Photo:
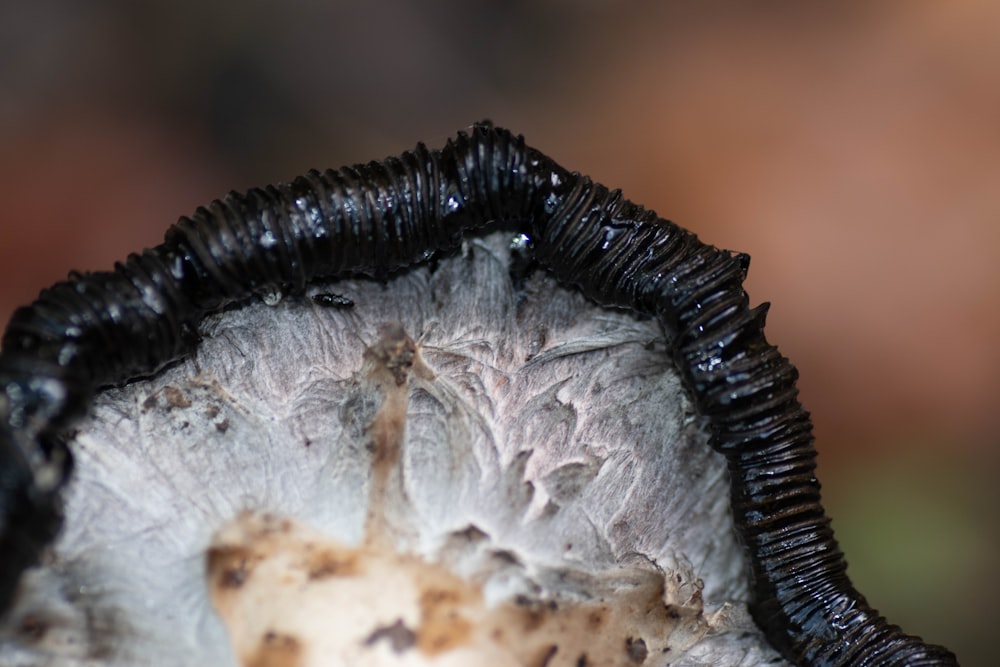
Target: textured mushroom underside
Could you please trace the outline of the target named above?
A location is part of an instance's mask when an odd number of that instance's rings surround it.
[[[499,233],[466,241],[459,253],[380,282],[360,279],[315,286],[270,306],[258,301],[212,316],[201,326],[202,342],[192,357],[150,379],[103,392],[72,441],[78,469],[68,495],[66,527],[46,565],[30,574],[0,637],[0,665],[182,665],[304,667],[326,665],[758,665],[777,659],[746,614],[747,576],[728,512],[728,483],[723,458],[712,451],[667,356],[663,335],[656,322],[596,306],[537,270],[515,284],[511,277],[511,237]],[[306,296],[331,291],[354,300],[354,308],[325,308]]]

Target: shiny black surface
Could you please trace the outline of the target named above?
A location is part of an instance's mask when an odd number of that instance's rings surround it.
[[[131,256],[111,272],[77,275],[42,292],[35,304],[16,311],[4,335],[0,372],[0,610],[9,606],[21,573],[36,561],[59,527],[59,489],[69,474],[69,452],[54,437],[80,414],[97,388],[151,373],[187,353],[197,341],[197,325],[206,314],[270,289],[301,291],[312,278],[363,273],[380,277],[458,245],[464,232],[500,224],[528,235],[537,261],[599,302],[655,315],[662,323],[687,390],[709,425],[712,445],[729,460],[734,518],[748,556],[754,584],[753,615],[776,649],[800,665],[957,665],[953,654],[907,635],[881,618],[852,586],[820,501],[810,418],[797,401],[796,370],[763,336],[767,305],[751,309],[742,285],[750,258],[701,243],[696,236],[581,175],[567,171],[508,132],[483,123],[436,152],[421,146],[396,158],[333,171],[312,172],[287,184],[231,194],[171,226],[162,245]]]

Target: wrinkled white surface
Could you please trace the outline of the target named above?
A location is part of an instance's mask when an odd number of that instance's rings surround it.
[[[214,535],[246,510],[284,516],[344,546],[363,542],[371,481],[370,425],[384,398],[364,369],[364,351],[378,339],[378,326],[397,320],[416,341],[433,378],[409,377],[407,418],[401,465],[384,509],[395,549],[430,562],[449,561],[480,576],[487,605],[532,588],[539,599],[579,600],[587,594],[553,573],[603,573],[641,561],[677,584],[668,603],[699,611],[699,579],[707,613],[695,613],[689,634],[677,634],[674,651],[649,657],[644,665],[761,664],[774,658],[742,609],[747,587],[740,552],[732,533],[724,461],[710,450],[668,361],[657,324],[596,306],[536,271],[517,292],[509,280],[506,236],[470,241],[458,256],[401,274],[388,282],[346,281],[324,288],[355,300],[353,310],[326,309],[299,295],[270,306],[258,302],[208,318],[197,354],[154,378],[102,393],[73,443],[78,471],[68,494],[67,523],[50,564],[28,578],[20,603],[0,633],[0,665],[236,665],[233,649],[207,594],[206,553]],[[486,535],[486,552],[512,555],[521,568],[519,577],[447,555],[454,536],[472,526]]]

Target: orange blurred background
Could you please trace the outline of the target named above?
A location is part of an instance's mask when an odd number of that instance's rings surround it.
[[[287,179],[312,167],[333,167],[399,153],[421,139],[436,146],[473,121],[487,117],[526,136],[530,144],[698,233],[705,241],[753,255],[748,288],[753,300],[771,300],[768,335],[800,367],[802,400],[814,414],[827,506],[859,587],[892,621],[956,650],[964,665],[993,664],[990,632],[997,620],[1000,477],[1000,119],[1000,5],[989,0],[720,3],[539,0],[528,2],[269,2],[254,0],[207,3],[44,0],[0,5],[0,321],[71,269],[104,270],[131,251],[158,243],[170,222],[227,191]]]

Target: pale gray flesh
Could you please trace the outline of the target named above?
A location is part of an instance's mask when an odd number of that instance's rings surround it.
[[[70,443],[78,466],[67,497],[66,527],[44,566],[29,573],[13,610],[0,629],[0,665],[203,665],[384,665],[507,664],[735,665],[782,664],[748,618],[746,569],[729,517],[725,462],[712,451],[672,368],[658,324],[597,306],[537,270],[511,278],[512,236],[500,233],[466,241],[458,254],[382,281],[354,280],[310,286],[305,295],[271,295],[206,319],[196,354],[151,379],[102,392]],[[279,551],[354,555],[356,564],[302,580],[373,578],[367,591],[342,600],[335,590],[298,583],[295,595],[265,574],[267,559]],[[414,567],[418,595],[429,577],[461,586],[464,603],[450,609],[444,636],[430,628],[434,611],[407,603],[399,584],[385,584],[385,573]],[[326,308],[309,297],[332,292],[354,301],[354,307]],[[410,343],[411,358],[398,362],[393,343]],[[319,612],[299,618],[294,610],[323,609],[321,627],[312,622]],[[384,457],[386,442],[398,447],[398,456]]]

